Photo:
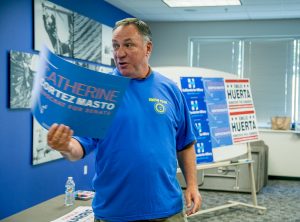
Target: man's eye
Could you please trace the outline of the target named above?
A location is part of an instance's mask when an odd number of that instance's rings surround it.
[[[133,44],[132,43],[128,43],[124,45],[128,48],[134,47],[133,46]]]
[[[113,44],[113,48],[114,50],[119,48],[119,45],[115,44]]]

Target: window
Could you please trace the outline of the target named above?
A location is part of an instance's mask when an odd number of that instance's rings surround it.
[[[220,70],[231,73],[237,73],[238,59],[237,61],[239,50],[238,46],[239,44],[239,40],[230,39],[220,40],[216,39],[214,40],[194,40],[192,43],[192,49],[191,51],[193,56],[191,56],[192,60],[191,66],[196,67],[208,68],[213,69]]]
[[[230,38],[209,39],[197,38],[192,38],[190,42],[191,51],[190,61],[190,65],[194,67],[198,67],[214,69],[235,74],[240,77],[245,78],[250,78],[254,103],[256,108],[258,123],[260,127],[270,127],[271,123],[270,120],[272,116],[290,116],[293,122],[300,120],[300,115],[298,111],[300,102],[299,90],[300,82],[299,74],[300,52],[300,39],[294,38],[242,38],[238,39]]]

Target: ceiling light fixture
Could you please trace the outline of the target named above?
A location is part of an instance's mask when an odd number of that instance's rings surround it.
[[[240,0],[161,0],[170,7],[193,7],[218,6],[232,6],[236,5],[240,6],[241,4]]]

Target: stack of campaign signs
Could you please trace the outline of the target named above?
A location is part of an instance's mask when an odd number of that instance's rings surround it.
[[[248,79],[235,79],[213,78],[191,77],[180,77],[181,89],[186,99],[194,126],[194,130],[197,140],[195,147],[197,159],[197,163],[206,163],[213,162],[213,149],[217,149],[219,147],[227,146],[240,143],[244,143],[257,140],[258,138],[258,134],[255,111],[250,88],[250,83]]]

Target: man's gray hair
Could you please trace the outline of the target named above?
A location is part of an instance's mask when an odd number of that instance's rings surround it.
[[[143,38],[145,42],[152,42],[152,34],[149,26],[143,21],[139,19],[135,18],[125,18],[125,19],[118,21],[115,23],[115,27],[112,29],[114,30],[121,26],[126,26],[131,25],[131,24],[135,26],[140,34]]]

